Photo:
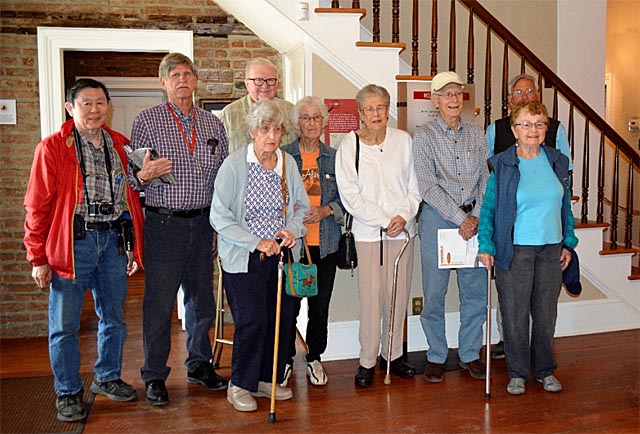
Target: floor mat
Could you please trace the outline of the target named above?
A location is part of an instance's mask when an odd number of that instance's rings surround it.
[[[84,426],[84,421],[68,423],[57,420],[57,412],[55,406],[56,395],[53,386],[54,381],[53,376],[38,376],[36,377],[25,377],[0,379],[0,432],[4,434],[15,433],[82,433]],[[79,374],[84,384],[84,400],[87,407],[87,413],[90,409],[94,396],[89,390],[93,377],[93,373]]]

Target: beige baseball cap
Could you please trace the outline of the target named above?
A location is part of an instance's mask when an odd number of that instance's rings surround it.
[[[432,91],[439,91],[445,87],[450,84],[457,84],[463,86],[463,82],[458,74],[452,71],[444,71],[446,72],[441,72],[434,76],[432,79],[431,87]]]

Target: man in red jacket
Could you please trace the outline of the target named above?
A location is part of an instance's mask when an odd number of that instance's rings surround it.
[[[91,79],[79,79],[68,89],[65,107],[72,119],[64,123],[59,131],[44,139],[36,148],[24,205],[26,212],[24,243],[27,251],[27,258],[33,265],[32,276],[39,288],[49,287],[49,350],[57,399],[58,420],[70,422],[86,418],[86,409],[83,402],[83,383],[79,376],[80,354],[78,336],[83,302],[86,289],[91,289],[98,318],[98,359],[94,366],[95,375],[91,388],[92,392],[105,395],[116,401],[136,400],[136,390],[120,378],[126,327],[123,310],[127,289],[127,276],[137,272],[142,256],[143,217],[138,193],[130,188],[126,180],[127,155],[123,147],[129,139],[105,126],[110,96],[104,84]]]

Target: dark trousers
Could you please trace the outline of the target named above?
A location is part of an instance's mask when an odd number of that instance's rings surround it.
[[[185,317],[188,356],[185,363],[188,370],[194,370],[201,362],[209,362],[212,352],[209,334],[215,315],[215,306],[212,283],[213,279],[212,245],[213,231],[206,214],[192,218],[184,218],[147,212],[145,222],[144,246],[145,286],[143,305],[143,342],[145,357],[145,364],[141,371],[143,381],[147,382],[154,379],[166,379],[170,371],[167,362],[171,345],[171,322],[178,289],[182,285],[184,293]]]
[[[272,256],[260,262],[260,252],[256,251],[250,254],[247,273],[230,273],[224,272],[223,276],[228,301],[234,322],[231,384],[253,392],[257,391],[259,381],[271,383],[272,379],[278,275],[278,256]],[[284,293],[284,285],[282,291],[281,313],[278,356],[277,383],[282,382],[291,333],[294,299]]]
[[[329,254],[323,259],[320,258],[320,248],[317,246],[309,246],[312,262],[318,266],[318,295],[307,298],[308,306],[308,321],[306,333],[306,343],[308,347],[308,353],[306,357],[307,363],[316,360],[320,361],[322,353],[326,350],[328,333],[328,323],[329,307],[336,273],[337,257],[336,253]],[[296,342],[296,319],[300,311],[301,299],[294,297],[295,307],[292,328],[292,334],[287,363],[293,364],[293,358],[296,353],[295,340]],[[306,256],[301,258],[301,262],[307,264],[308,262]]]
[[[560,262],[561,244],[538,246],[514,246],[514,255],[508,270],[496,266],[496,283],[502,316],[504,346],[508,373],[510,378],[521,378],[528,381],[530,366],[535,378],[542,379],[554,372],[557,366],[553,353],[553,343],[557,314],[557,305],[562,283],[562,275]],[[532,322],[532,329],[530,333],[530,315]]]

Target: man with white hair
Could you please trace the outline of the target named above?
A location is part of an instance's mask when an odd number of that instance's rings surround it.
[[[424,376],[427,382],[441,382],[444,378],[444,366],[448,353],[444,310],[450,269],[438,269],[438,229],[455,228],[465,241],[477,234],[479,216],[489,174],[486,162],[488,155],[483,130],[476,125],[462,120],[461,115],[463,107],[463,82],[456,72],[447,71],[438,74],[432,78],[432,103],[439,113],[437,118],[421,126],[416,130],[413,140],[414,165],[419,189],[423,202],[419,225],[421,248],[423,289],[425,302],[421,315],[421,321],[429,346]],[[456,272],[460,298],[459,363],[475,379],[485,379],[485,365],[480,361],[479,352],[482,345],[482,326],[485,320],[487,276],[485,268],[458,268]]]
[[[263,99],[274,99],[281,102],[286,110],[287,116],[285,128],[281,141],[282,145],[291,143],[298,136],[291,123],[291,115],[293,104],[277,97],[278,84],[279,80],[277,68],[272,62],[265,58],[258,57],[253,59],[246,65],[244,82],[248,93],[245,97],[241,98],[226,106],[220,113],[220,118],[226,129],[230,153],[247,145],[250,141],[245,121],[251,107],[253,103]]]

